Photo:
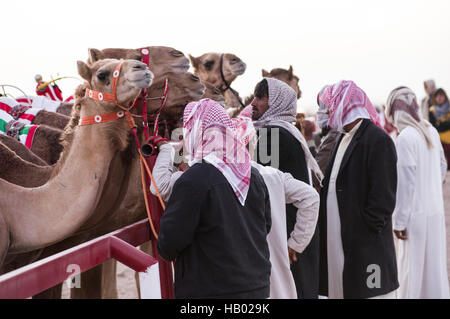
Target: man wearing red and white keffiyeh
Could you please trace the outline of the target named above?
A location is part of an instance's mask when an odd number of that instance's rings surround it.
[[[394,298],[398,283],[396,262],[392,228],[392,215],[395,207],[397,186],[396,151],[392,140],[380,126],[377,112],[364,91],[351,81],[342,81],[324,89],[319,98],[330,114],[329,122],[330,127],[339,131],[341,135],[331,155],[325,174],[321,196],[319,224],[321,240],[320,267],[320,286],[321,294],[337,299],[346,298]]]
[[[233,189],[242,205],[244,205],[248,190],[250,181],[250,156],[246,148],[246,144],[241,141],[236,134],[236,125],[230,118],[221,105],[209,99],[205,99],[198,102],[194,102],[187,105],[184,112],[183,125],[183,132],[189,167],[197,162],[204,160],[216,167],[225,177]]]
[[[235,122],[231,120],[221,105],[207,98],[187,105],[184,112],[183,135],[186,154],[190,168],[182,173],[174,171],[172,157],[176,151],[169,143],[159,142],[160,154],[155,165],[154,176],[163,197],[171,192],[165,212],[161,219],[158,246],[159,255],[168,260],[175,260],[175,297],[180,298],[268,298],[270,294],[270,283],[271,265],[267,236],[271,228],[271,209],[269,193],[263,178],[256,168],[251,167],[249,154],[243,141],[249,137],[250,128],[243,130],[239,129],[252,122]],[[160,185],[161,176],[167,176],[165,183]],[[172,183],[174,175],[178,176],[176,182]]]

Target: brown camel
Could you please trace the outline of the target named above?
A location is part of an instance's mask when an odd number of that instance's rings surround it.
[[[220,90],[226,101],[226,108],[240,108],[242,107],[239,96],[237,92],[229,88],[231,84],[238,76],[243,74],[246,69],[246,65],[240,58],[233,54],[227,53],[222,54],[218,53],[207,53],[197,57],[189,56],[195,73],[203,83],[206,83]],[[223,56],[222,67],[220,61]]]
[[[103,204],[102,199],[110,196],[106,192],[113,189],[116,197],[118,185],[110,180],[111,169],[119,154],[129,146],[129,127],[126,119],[122,118],[114,121],[93,125],[74,127],[70,147],[66,147],[53,172],[53,177],[43,186],[36,188],[23,188],[0,179],[0,264],[2,264],[7,253],[14,254],[36,250],[60,241],[70,236],[90,218],[99,204]],[[150,86],[153,75],[142,62],[124,60],[116,91],[118,102],[123,105],[130,105],[139,94],[141,89]],[[79,74],[87,81],[92,89],[103,92],[111,91],[113,71],[120,61],[107,59],[96,63],[91,67],[80,61],[78,63]],[[98,102],[88,98],[82,98],[83,87],[80,87],[76,105],[82,117],[117,112],[118,108],[113,102]]]
[[[201,98],[201,99],[208,98],[213,100],[219,103],[224,107],[226,106],[226,101],[221,91],[210,84],[204,82],[203,84],[205,85],[206,89],[204,94]]]
[[[47,163],[51,165],[56,163],[62,150],[59,140],[62,134],[62,130],[50,127],[46,125],[39,125],[35,131],[31,146],[31,151],[36,155]],[[14,147],[10,148],[15,151]]]
[[[70,119],[70,117],[66,115],[60,113],[45,111],[47,110],[42,110],[37,113],[32,122],[32,124],[39,125],[46,125],[50,127],[62,130],[65,128],[68,123]]]
[[[1,178],[11,183],[25,187],[37,187],[43,185],[50,177],[53,167],[48,165],[41,166],[24,160],[20,157],[12,150],[4,144],[0,142],[0,167],[3,167],[0,171],[0,178]],[[23,147],[28,150],[26,147],[19,143]],[[11,139],[15,141],[17,140]]]
[[[190,66],[189,61],[182,52],[171,47],[157,46],[148,47],[150,63],[150,69],[154,75],[156,80],[161,77],[166,75],[168,73],[183,73],[187,72]],[[123,59],[142,60],[142,54],[140,49],[109,48],[101,50],[91,48],[89,51],[89,57],[87,63],[90,64],[94,63],[99,60],[108,58],[119,59]],[[66,115],[70,116],[72,110],[73,102],[64,102],[58,107],[57,112]]]
[[[118,200],[111,205],[108,210],[99,208],[90,220],[85,223],[78,231],[78,235],[46,248],[40,257],[43,258],[93,238],[142,219],[146,217],[140,182],[140,171],[138,158],[134,158],[130,165],[119,161],[113,171],[118,174],[124,172],[115,180],[119,179],[128,185],[125,198],[118,196]],[[183,74],[168,74],[169,90],[166,105],[162,113],[162,117],[168,119],[180,117],[187,102],[200,99],[204,91],[204,87],[197,77],[189,73]],[[107,296],[114,297],[117,293],[115,289],[115,263],[107,263],[82,274],[82,289],[72,289],[72,298],[98,298]],[[17,258],[8,260],[9,265],[3,269],[3,273],[12,270],[35,260],[40,254],[22,254],[21,258]],[[162,96],[164,89],[164,80],[160,78],[160,81],[153,84],[148,90],[148,96],[153,97]],[[47,297],[60,298],[61,285],[43,293],[38,297]],[[150,100],[149,105],[150,112],[160,107],[161,102]],[[77,121],[79,115],[75,114],[67,130],[71,129]],[[108,268],[106,274],[102,280],[102,268]],[[116,212],[121,200],[120,212]],[[142,124],[137,119],[136,124]],[[138,108],[136,113],[141,114]]]
[[[35,154],[30,150],[23,144],[16,139],[6,135],[0,134],[0,142],[14,152],[18,156],[23,160],[40,166],[44,166],[48,165],[47,163]]]

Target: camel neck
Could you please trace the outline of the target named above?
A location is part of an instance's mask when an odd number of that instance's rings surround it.
[[[44,247],[68,237],[80,227],[93,214],[101,196],[108,176],[110,163],[118,153],[117,145],[124,144],[128,137],[128,127],[125,121],[121,119],[116,121],[81,127],[75,127],[73,140],[67,154],[63,154],[64,161],[57,175],[41,187],[33,188],[24,188],[0,181],[0,207],[8,207],[7,211],[2,209],[2,213],[6,219],[12,233],[11,252],[18,252],[27,251]]]

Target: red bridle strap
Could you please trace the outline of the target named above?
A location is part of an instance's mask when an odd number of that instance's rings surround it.
[[[129,108],[123,106],[118,103],[116,90],[123,62],[123,60],[119,62],[119,63],[116,67],[113,73],[112,92],[113,93],[104,93],[89,89],[86,89],[85,97],[87,97],[101,102],[105,101],[110,102],[114,102],[117,106],[125,111],[129,111]]]

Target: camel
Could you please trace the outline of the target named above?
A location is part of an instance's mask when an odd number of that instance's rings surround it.
[[[174,73],[179,74],[187,72],[190,66],[189,61],[182,52],[171,47],[159,46],[149,46],[147,49],[149,53],[150,69],[154,75],[155,80],[169,73]],[[102,50],[91,48],[89,51],[88,65],[92,64],[99,60],[108,58],[117,59],[129,59],[141,61],[142,57],[141,49],[108,48]],[[57,108],[57,112],[66,115],[70,116],[73,104],[72,102],[62,102],[60,106]]]
[[[226,108],[243,108],[238,93],[230,88],[231,83],[240,75],[244,73],[246,69],[246,65],[240,58],[233,54],[227,53],[222,54],[218,53],[207,53],[197,57],[189,56],[195,73],[203,83],[208,84],[220,90],[226,101]],[[221,56],[223,62],[221,67]]]
[[[23,254],[22,258],[8,261],[9,265],[3,272],[9,271],[35,260],[39,257],[45,257],[121,227],[123,227],[146,217],[144,204],[140,181],[140,171],[138,158],[134,158],[128,167],[122,163],[114,168],[114,172],[124,172],[119,179],[127,182],[129,186],[119,212],[115,212],[119,206],[119,202],[114,202],[106,213],[96,212],[91,220],[83,225],[73,237],[46,248],[42,254]],[[181,116],[185,105],[189,102],[201,98],[205,88],[198,78],[191,73],[177,74],[167,74],[169,85],[169,92],[165,107],[162,111],[161,116],[168,119],[176,119]],[[83,290],[79,289],[72,290],[72,297],[83,297],[98,298],[105,295],[113,296],[117,292],[101,293],[103,289],[101,270],[108,266],[115,267],[115,263],[108,263],[82,274],[82,284]],[[148,89],[148,96],[154,97],[163,95],[165,80],[161,78]],[[45,291],[40,297],[60,297],[61,286]],[[115,268],[109,268],[108,282],[115,290]],[[149,105],[149,114],[161,106],[161,102],[157,100],[150,100]],[[71,123],[77,122],[78,115],[74,114]],[[94,218],[97,214],[100,218]],[[141,122],[136,120],[137,125]]]
[[[62,147],[59,142],[62,132],[62,130],[50,127],[46,125],[39,125],[34,132],[30,149],[33,153],[46,162],[46,163],[51,165],[56,163],[62,150]],[[29,134],[33,134],[30,129]]]
[[[0,134],[0,143],[7,147],[23,160],[34,164],[40,166],[44,166],[48,165],[47,163],[35,154],[23,144],[16,139],[6,135]]]
[[[297,99],[300,99],[302,93],[299,87],[299,78],[293,73],[293,69],[292,65],[291,65],[288,70],[280,68],[277,68],[273,69],[269,72],[265,71],[267,70],[262,69],[262,76],[264,77],[275,78],[282,81],[286,83],[290,86],[296,91],[297,95]]]
[[[110,179],[114,163],[121,160],[119,154],[129,146],[129,126],[124,117],[117,120],[99,124],[74,127],[70,137],[71,141],[70,146],[66,145],[49,181],[39,188],[24,188],[0,179],[0,266],[4,261],[6,254],[14,254],[28,252],[49,246],[70,236],[91,217],[99,205],[111,205],[103,200],[111,195],[117,196],[117,188],[121,189],[119,179],[115,185]],[[130,105],[140,93],[141,89],[151,85],[153,75],[142,62],[127,60],[123,62],[117,86],[116,95],[120,105]],[[111,92],[113,72],[119,61],[106,59],[89,66],[78,60],[78,71],[92,89],[102,92]],[[80,117],[116,112],[120,110],[114,102],[99,102],[82,96],[86,87],[80,86],[77,90],[77,98],[75,107],[79,109]],[[107,194],[110,190],[114,194]]]
[[[31,162],[24,160],[6,145],[0,142],[0,167],[2,167],[0,174],[1,178],[13,184],[25,187],[37,187],[43,185],[50,177],[53,170],[53,166],[45,165],[37,165]],[[19,143],[22,146],[27,150],[26,147]]]

